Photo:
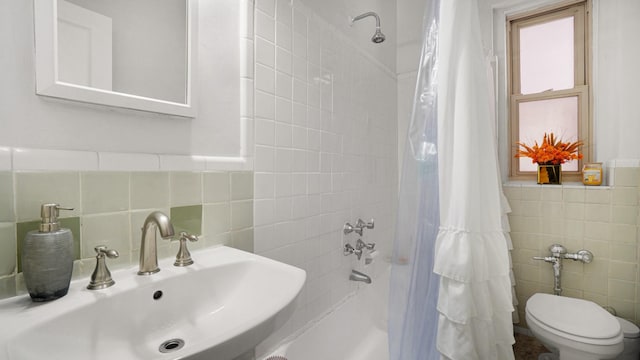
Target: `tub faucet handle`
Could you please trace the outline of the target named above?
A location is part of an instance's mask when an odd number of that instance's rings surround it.
[[[113,259],[119,257],[119,253],[115,250],[109,249],[104,245],[100,245],[93,248],[97,254],[96,257],[96,266],[92,275],[91,280],[87,288],[90,290],[97,290],[109,287],[115,284],[115,282],[112,278],[109,270],[106,265],[105,257]]]
[[[372,219],[368,222],[364,222],[362,219],[358,219],[357,222],[356,226],[359,227],[369,229],[374,229],[375,224],[374,223],[374,219]]]
[[[343,251],[343,255],[346,256],[351,255],[349,254],[354,254],[356,255],[358,260],[360,260],[362,256],[364,250],[355,248],[350,244],[348,243],[344,245]]]
[[[189,234],[186,232],[181,232],[179,240],[180,244],[179,250],[176,256],[176,261],[175,259],[174,266],[182,267],[188,266],[194,263],[190,253],[187,247],[187,240],[193,242],[198,241],[198,236]]]
[[[365,243],[363,240],[359,239],[358,239],[356,243],[356,249],[360,250],[365,249],[372,251],[375,249],[375,243]]]
[[[343,232],[345,235],[351,233],[351,232],[355,232],[359,235],[362,236],[363,231],[363,227],[357,225],[355,226],[347,222],[348,223],[345,223],[343,228]]]

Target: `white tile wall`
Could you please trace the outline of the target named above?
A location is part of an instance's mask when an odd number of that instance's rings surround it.
[[[98,154],[94,152],[76,151],[54,150],[17,148],[13,150],[13,170],[40,170],[44,169],[51,170],[84,170],[89,171],[98,169]]]
[[[342,255],[343,241],[355,243],[356,236],[342,237],[343,223],[373,218],[385,225],[365,233],[365,241],[376,242],[383,253],[390,248],[393,227],[396,186],[396,142],[395,75],[359,50],[335,29],[297,2],[277,0],[273,17],[271,3],[256,4],[256,123],[254,229],[254,248],[257,253],[306,269],[308,277],[295,314],[287,324],[259,348],[265,349],[330,309],[357,287],[347,279],[350,270],[362,265],[353,258]],[[321,41],[320,34],[331,41]],[[271,62],[275,51],[275,65]]]
[[[157,171],[160,167],[160,160],[158,155],[152,154],[131,154],[121,153],[99,152],[99,169],[107,171],[117,171],[121,170],[134,171]]]
[[[0,147],[0,171],[7,170],[11,170],[12,166],[11,148],[5,147]]]

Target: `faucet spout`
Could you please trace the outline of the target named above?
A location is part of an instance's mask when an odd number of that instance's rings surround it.
[[[353,269],[350,275],[349,280],[363,282],[369,284],[372,282],[371,278],[367,275],[358,271],[354,270]]]
[[[140,249],[140,258],[138,275],[151,275],[161,270],[158,266],[157,253],[156,228],[157,228],[162,238],[165,239],[171,238],[174,234],[174,230],[172,225],[168,216],[161,212],[155,211],[150,214],[146,219],[142,228],[142,235]]]

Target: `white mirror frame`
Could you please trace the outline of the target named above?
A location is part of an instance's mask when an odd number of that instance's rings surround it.
[[[53,0],[34,0],[34,16],[36,71],[36,94],[41,95],[90,103],[186,117],[196,117],[196,107],[195,84],[197,64],[197,52],[198,46],[197,33],[198,25],[197,0],[187,0],[188,9],[187,50],[188,61],[187,66],[186,103],[180,103],[123,93],[109,91],[63,82],[58,79],[57,26],[57,2]]]

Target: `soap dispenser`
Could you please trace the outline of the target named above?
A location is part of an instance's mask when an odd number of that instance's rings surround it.
[[[33,301],[40,302],[54,300],[67,295],[72,274],[74,257],[73,246],[73,235],[70,229],[60,228],[58,220],[59,210],[74,210],[70,208],[64,208],[57,204],[42,204],[41,209],[41,216],[42,220],[38,230],[29,231],[26,235],[22,244],[21,261],[25,284]]]

